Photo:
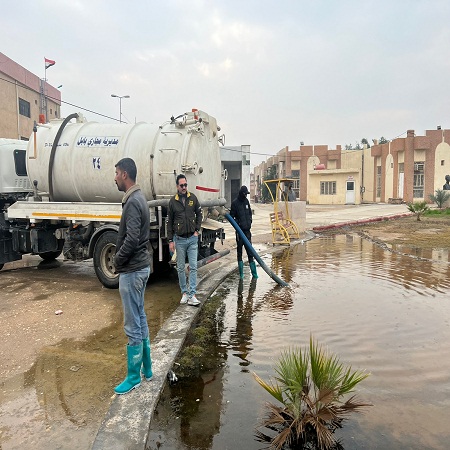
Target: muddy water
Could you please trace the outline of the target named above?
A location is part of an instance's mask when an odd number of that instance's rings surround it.
[[[250,282],[248,273],[242,285],[235,276],[228,279],[218,290],[225,303],[225,329],[217,344],[217,368],[189,384],[181,382],[164,392],[150,431],[147,449],[165,448],[176,449],[258,449],[264,446],[254,440],[254,428],[264,413],[263,403],[272,399],[253,379],[251,372],[255,372],[265,380],[274,375],[273,365],[282,350],[294,345],[307,345],[310,334],[340,357],[341,362],[372,374],[356,388],[359,399],[374,404],[362,414],[353,414],[338,435],[345,449],[448,449],[450,445],[449,409],[450,405],[450,270],[448,262],[426,260],[424,254],[418,258],[389,252],[355,236],[335,236],[319,238],[286,250],[279,255],[265,258],[266,263],[291,285],[292,289],[279,288],[263,273],[256,282]]]
[[[81,339],[65,339],[54,345],[46,345],[41,348],[31,368],[0,380],[0,450],[17,449],[89,449],[112,400],[114,388],[126,375],[126,339],[122,328],[123,319],[119,292],[100,288],[92,267],[84,269],[66,263],[54,270],[37,270],[33,263],[13,271],[2,273],[0,285],[3,307],[12,303],[16,294],[23,298],[25,289],[30,290],[20,309],[27,309],[29,315],[36,314],[36,305],[42,305],[41,318],[26,326],[37,332],[31,335],[43,340],[53,321],[61,320],[60,326],[76,330],[79,320],[110,309],[100,307],[105,302],[114,303],[112,325],[104,327]],[[145,304],[151,336],[155,336],[161,325],[179,305],[179,291],[176,274],[170,273],[152,279],[147,287]],[[18,352],[23,344],[24,326],[20,321],[13,329]],[[63,306],[63,316],[55,316],[54,312],[63,294],[71,297]],[[18,314],[17,308],[11,310],[11,318]],[[110,324],[110,314],[104,320]],[[2,351],[6,336],[3,336]]]

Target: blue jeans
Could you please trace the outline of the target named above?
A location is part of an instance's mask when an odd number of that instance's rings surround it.
[[[140,345],[143,339],[149,338],[149,332],[147,320],[144,308],[144,298],[146,286],[150,273],[150,267],[148,267],[132,272],[119,274],[119,290],[122,300],[124,315],[124,329],[125,333],[128,338],[128,345],[133,346]]]
[[[187,293],[188,297],[190,298],[196,294],[197,276],[197,267],[198,245],[198,236],[192,235],[190,238],[186,238],[175,235],[174,239],[177,256],[177,269],[180,287],[182,294]],[[186,256],[187,254],[189,265],[189,288],[187,288],[185,268]]]

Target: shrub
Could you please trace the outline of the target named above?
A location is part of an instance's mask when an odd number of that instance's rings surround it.
[[[439,209],[442,209],[447,201],[450,197],[450,192],[446,190],[438,189],[435,191],[435,195],[431,194],[429,196],[430,200],[431,200],[436,203]]]
[[[417,201],[419,202],[409,203],[407,205],[408,210],[414,213],[417,217],[417,221],[420,221],[420,216],[429,210],[429,206],[428,206],[426,201]]]
[[[256,438],[260,441],[270,443],[270,449],[295,448],[313,448],[326,449],[335,448],[339,446],[333,436],[334,431],[341,426],[346,415],[370,404],[357,402],[354,395],[343,402],[343,397],[353,391],[354,387],[369,375],[359,371],[352,371],[351,367],[344,367],[335,355],[330,355],[310,337],[309,349],[296,348],[283,352],[275,369],[277,375],[274,382],[267,383],[254,373],[255,380],[273,397],[282,405],[267,403],[267,416],[263,418],[259,426],[270,430],[271,436],[257,429]]]

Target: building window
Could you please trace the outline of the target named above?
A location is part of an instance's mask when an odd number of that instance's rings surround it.
[[[291,175],[292,178],[294,178],[293,185],[293,189],[298,191],[300,187],[300,171],[298,170],[292,170]]]
[[[381,198],[381,180],[382,170],[381,166],[377,166],[376,186],[376,196],[377,198]]]
[[[414,165],[413,191],[413,198],[424,198],[424,164],[426,164],[422,161],[423,162],[415,162]]]
[[[445,161],[443,160],[441,160],[441,166],[444,166],[445,165]]]
[[[19,114],[30,118],[31,117],[30,112],[30,103],[20,98],[19,99]]]
[[[326,182],[320,182],[320,194],[323,195],[336,195],[336,182],[334,181],[328,181]]]

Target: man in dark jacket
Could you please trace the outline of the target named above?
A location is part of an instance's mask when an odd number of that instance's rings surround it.
[[[169,249],[172,253],[176,250],[177,270],[182,297],[180,303],[195,306],[200,306],[200,301],[196,298],[198,243],[198,237],[201,226],[202,218],[202,210],[199,202],[196,196],[187,190],[187,181],[185,175],[179,174],[176,179],[177,189],[177,194],[172,197],[169,202],[168,213],[168,221],[167,230],[169,242]],[[185,269],[186,255],[189,263],[189,287],[187,287]]]
[[[249,202],[246,196],[250,193],[249,192],[246,186],[242,186],[236,199],[232,202],[231,207],[230,214],[239,226],[251,244],[251,237],[252,213]],[[242,258],[242,250],[244,243],[238,232],[236,232],[237,250],[237,256],[240,278],[244,279],[244,264]],[[248,248],[246,250],[253,278],[258,278],[256,267],[253,256]]]
[[[145,198],[136,182],[137,169],[134,161],[130,158],[123,158],[115,166],[115,182],[119,190],[125,192],[122,202],[122,214],[119,227],[114,263],[119,276],[119,289],[122,300],[124,315],[124,330],[128,338],[127,353],[127,378],[114,389],[117,394],[124,394],[141,385],[141,365],[145,378],[149,381],[152,377],[149,332],[146,315],[144,308],[144,297],[146,285],[150,274],[150,254],[148,248],[150,228],[150,222],[149,209]]]

